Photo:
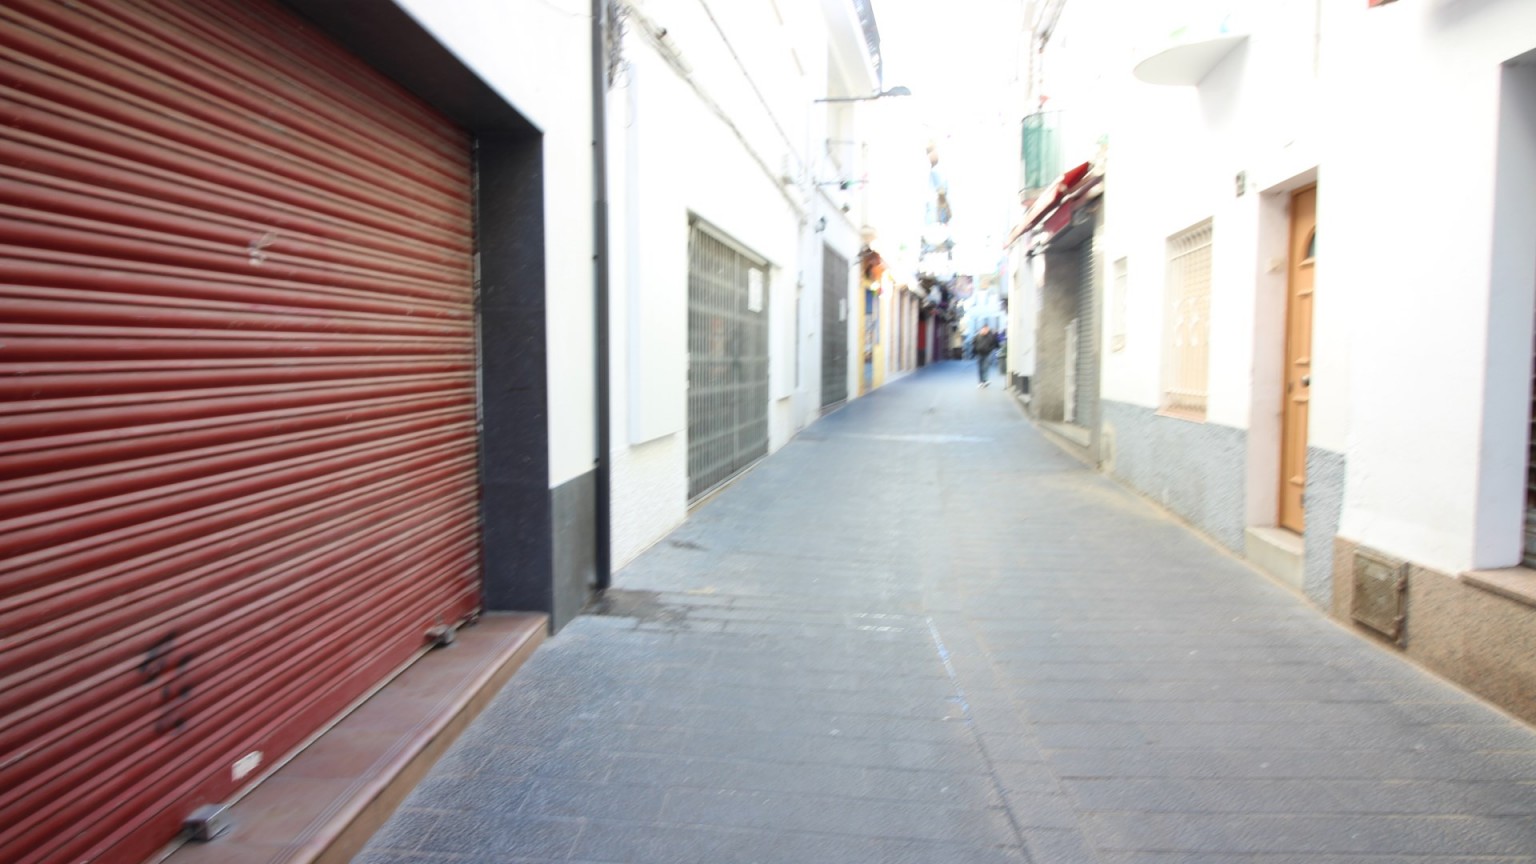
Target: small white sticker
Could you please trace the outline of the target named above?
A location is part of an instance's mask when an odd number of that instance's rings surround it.
[[[232,777],[235,782],[243,780],[259,768],[263,760],[263,753],[259,751],[253,751],[233,764],[232,769]]]
[[[763,271],[751,268],[748,272],[748,310],[752,312],[762,312],[764,307],[764,290]]]

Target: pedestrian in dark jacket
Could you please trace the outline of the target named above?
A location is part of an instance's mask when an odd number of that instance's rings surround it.
[[[997,335],[991,330],[989,326],[984,324],[973,338],[973,349],[978,365],[979,387],[988,387],[987,375],[992,355],[998,345]]]

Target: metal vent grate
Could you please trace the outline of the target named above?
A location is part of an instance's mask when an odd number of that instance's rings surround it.
[[[1373,552],[1359,549],[1354,557],[1351,615],[1354,620],[1386,636],[1401,641],[1406,614],[1407,563]]]

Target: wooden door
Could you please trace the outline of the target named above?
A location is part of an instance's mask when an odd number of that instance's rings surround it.
[[[1285,395],[1283,412],[1279,525],[1299,533],[1305,529],[1305,480],[1308,443],[1308,423],[1316,237],[1316,186],[1311,186],[1293,193],[1291,206],[1285,370]]]

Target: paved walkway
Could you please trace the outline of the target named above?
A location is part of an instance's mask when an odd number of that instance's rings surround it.
[[[947,363],[898,382],[827,417],[694,514],[686,525],[620,573],[605,614],[582,617],[543,647],[357,859],[370,864],[440,861],[702,862],[1244,864],[1437,861],[1536,862],[1536,733],[1323,619],[1317,611],[1044,441],[1002,391],[976,389],[971,364]]]

